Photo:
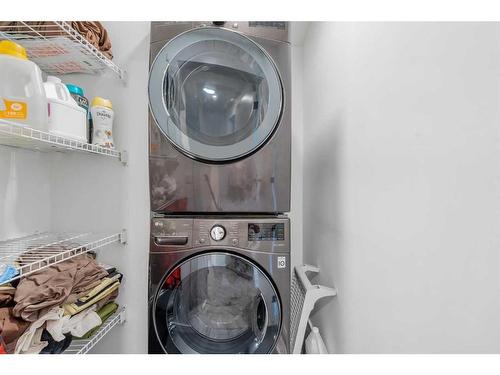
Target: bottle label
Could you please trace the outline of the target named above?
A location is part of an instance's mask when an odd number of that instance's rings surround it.
[[[3,99],[4,104],[5,108],[4,110],[0,110],[0,118],[7,119],[19,119],[23,120],[27,118],[27,103],[19,101],[10,101],[6,99]]]

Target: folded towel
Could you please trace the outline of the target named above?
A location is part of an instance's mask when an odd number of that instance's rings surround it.
[[[117,274],[112,277],[107,277],[103,278],[101,284],[93,289],[92,291],[83,297],[79,298],[78,300],[73,303],[64,304],[63,307],[65,311],[65,315],[73,315],[78,313],[89,307],[110,295],[117,290],[118,290],[122,276],[121,274]]]
[[[108,35],[107,30],[103,27],[101,23],[97,21],[76,21],[74,22],[70,22],[72,28],[74,29],[87,40],[107,57],[111,60],[113,57],[111,46],[111,42]]]
[[[98,326],[89,331],[82,336],[80,337],[74,337],[77,339],[87,339],[91,337],[102,325],[109,317],[117,311],[118,307],[119,306],[115,303],[111,302],[102,307],[97,313],[101,319],[102,323]]]

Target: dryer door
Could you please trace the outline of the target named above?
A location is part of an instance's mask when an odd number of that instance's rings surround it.
[[[156,335],[166,353],[224,353],[228,354],[241,353],[270,353],[276,344],[281,326],[281,309],[280,300],[273,285],[266,275],[259,267],[248,260],[239,256],[223,252],[212,252],[192,257],[182,263],[167,274],[159,285],[153,304],[153,318]]]
[[[152,64],[149,79],[149,99],[151,112],[162,133],[181,151],[192,158],[212,162],[224,162],[238,159],[255,151],[269,139],[280,120],[283,102],[283,91],[280,77],[276,67],[270,56],[256,43],[240,33],[220,28],[205,27],[188,31],[179,35],[166,44],[158,54]]]

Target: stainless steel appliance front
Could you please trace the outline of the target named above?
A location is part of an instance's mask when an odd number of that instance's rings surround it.
[[[289,222],[287,218],[267,218],[257,217],[245,219],[219,218],[199,219],[198,218],[153,218],[151,229],[149,310],[149,353],[289,353],[290,276],[290,257]]]
[[[152,22],[149,91],[150,110],[149,121],[149,153],[151,210],[158,213],[279,213],[288,212],[290,207],[290,48],[286,23],[246,22],[227,22],[221,28],[199,23],[176,23]]]

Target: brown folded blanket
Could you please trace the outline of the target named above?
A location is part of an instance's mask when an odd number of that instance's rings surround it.
[[[54,306],[58,306],[62,305],[74,290],[84,290],[91,285],[97,280],[101,279],[108,274],[104,268],[98,265],[96,261],[86,254],[69,259],[41,270],[35,273],[22,278],[17,287],[14,299],[16,304],[13,310],[13,315],[28,321],[33,322],[38,319]]]
[[[113,56],[111,49],[112,45],[106,29],[105,29],[99,21],[67,21],[68,24],[108,58],[112,60]],[[43,36],[51,37],[58,36],[66,36],[65,32],[61,30],[51,21],[25,21],[25,23],[28,27],[25,26],[20,22],[0,21],[1,31],[10,32],[15,32],[21,34],[34,31]]]
[[[110,59],[113,59],[113,56],[111,48],[112,47],[110,39],[107,30],[103,27],[101,23],[97,21],[75,21],[70,23],[71,27],[74,29],[106,56]]]

